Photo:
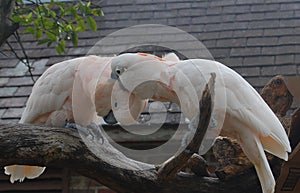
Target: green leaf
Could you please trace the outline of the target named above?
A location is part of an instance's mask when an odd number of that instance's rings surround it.
[[[50,41],[47,43],[47,47],[50,47],[52,45],[53,41]]]
[[[37,40],[41,38],[43,34],[43,31],[41,29],[37,28],[35,32],[35,36]]]
[[[48,31],[46,32],[45,32],[47,36],[50,40],[55,42],[55,41],[59,40],[58,39],[57,35],[54,34]]]
[[[35,32],[35,30],[33,26],[29,26],[25,28],[23,32],[24,33],[34,34]]]
[[[97,31],[97,24],[95,20],[90,16],[88,16],[87,19],[87,23],[90,28],[95,32]]]
[[[65,44],[61,43],[58,43],[55,48],[58,54],[61,55],[65,50]]]
[[[95,16],[104,16],[104,14],[102,10],[97,8],[95,8],[91,10],[91,13]]]
[[[76,33],[74,31],[71,35],[71,39],[74,46],[77,46],[78,44],[78,37]]]
[[[44,39],[42,39],[38,41],[37,45],[39,45],[47,43],[51,41],[50,39],[46,38]]]
[[[78,16],[76,18],[76,22],[83,32],[86,28],[85,23],[82,17]]]

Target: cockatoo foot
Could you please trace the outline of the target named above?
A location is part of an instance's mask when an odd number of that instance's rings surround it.
[[[67,122],[65,126],[65,128],[77,129],[76,124],[72,122]]]

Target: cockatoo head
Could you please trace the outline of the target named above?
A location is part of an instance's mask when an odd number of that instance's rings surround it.
[[[112,59],[111,67],[112,71],[112,79],[118,79],[121,74],[126,71],[130,68],[141,63],[149,61],[149,62],[152,61],[154,62],[158,60],[162,61],[166,61],[164,59],[157,57],[156,56],[144,53],[124,53],[126,54],[122,54]]]
[[[112,104],[115,116],[118,120],[118,114],[123,115],[119,117],[125,117],[125,114],[122,108],[128,109],[125,105],[135,104],[139,104],[138,100],[148,101],[146,99],[152,98],[153,94],[155,91],[157,82],[161,82],[165,83],[167,78],[166,77],[168,64],[164,63],[164,59],[157,57],[153,55],[141,53],[126,53],[113,58],[111,64],[112,73],[111,74],[111,78],[117,80],[116,86],[119,86],[119,88],[114,90],[117,91],[112,95],[113,99],[111,100],[115,103]],[[125,93],[130,93],[130,99],[123,97]]]
[[[167,68],[168,66],[165,59],[149,54],[141,53],[128,53],[117,56],[113,59],[111,63],[111,67],[112,71],[111,76],[114,79],[118,79],[118,80],[124,89],[135,94],[139,93],[142,98],[150,98],[153,96],[149,92],[154,89],[156,81],[157,82],[167,83]]]

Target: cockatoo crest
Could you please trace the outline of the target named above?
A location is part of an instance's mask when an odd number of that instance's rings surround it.
[[[174,53],[169,53],[165,55],[162,57],[162,58],[168,61],[175,62],[179,62],[180,60],[178,56]]]

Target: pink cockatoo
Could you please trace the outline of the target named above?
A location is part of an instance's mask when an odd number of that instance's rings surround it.
[[[288,154],[291,150],[288,138],[283,127],[273,112],[252,86],[237,73],[219,62],[202,59],[179,60],[174,54],[167,56],[165,60],[152,55],[140,53],[128,53],[117,56],[113,59],[111,64],[112,72],[112,77],[117,78],[120,83],[122,88],[134,93],[144,99],[151,98],[157,100],[174,102],[181,106],[182,111],[188,119],[192,120],[198,113],[198,103],[205,85],[212,73],[216,74],[214,106],[210,123],[210,127],[216,127],[210,130],[215,132],[214,137],[219,134],[217,130],[221,130],[221,134],[237,139],[247,157],[254,165],[262,187],[263,193],[274,193],[275,181],[266,157],[264,150],[284,160],[288,160]]]
[[[110,64],[112,57],[87,56],[61,62],[54,65],[47,69],[34,85],[33,89],[21,118],[20,123],[24,123],[49,126],[64,127],[67,122],[75,122],[80,125],[87,126],[92,123],[99,124],[99,116],[103,117],[106,122],[110,124],[116,123],[111,108],[111,92],[114,87],[118,94],[124,98],[129,98],[129,109],[122,109],[119,113],[119,122],[126,124],[132,123],[127,120],[127,114],[131,114],[130,120],[136,120],[146,105],[146,101],[125,91],[119,88],[120,85],[113,79],[111,79],[111,69]],[[32,179],[41,175],[44,171],[46,167],[17,165],[5,166],[5,174],[11,175],[10,180],[12,183],[18,180],[21,182],[26,178]]]

